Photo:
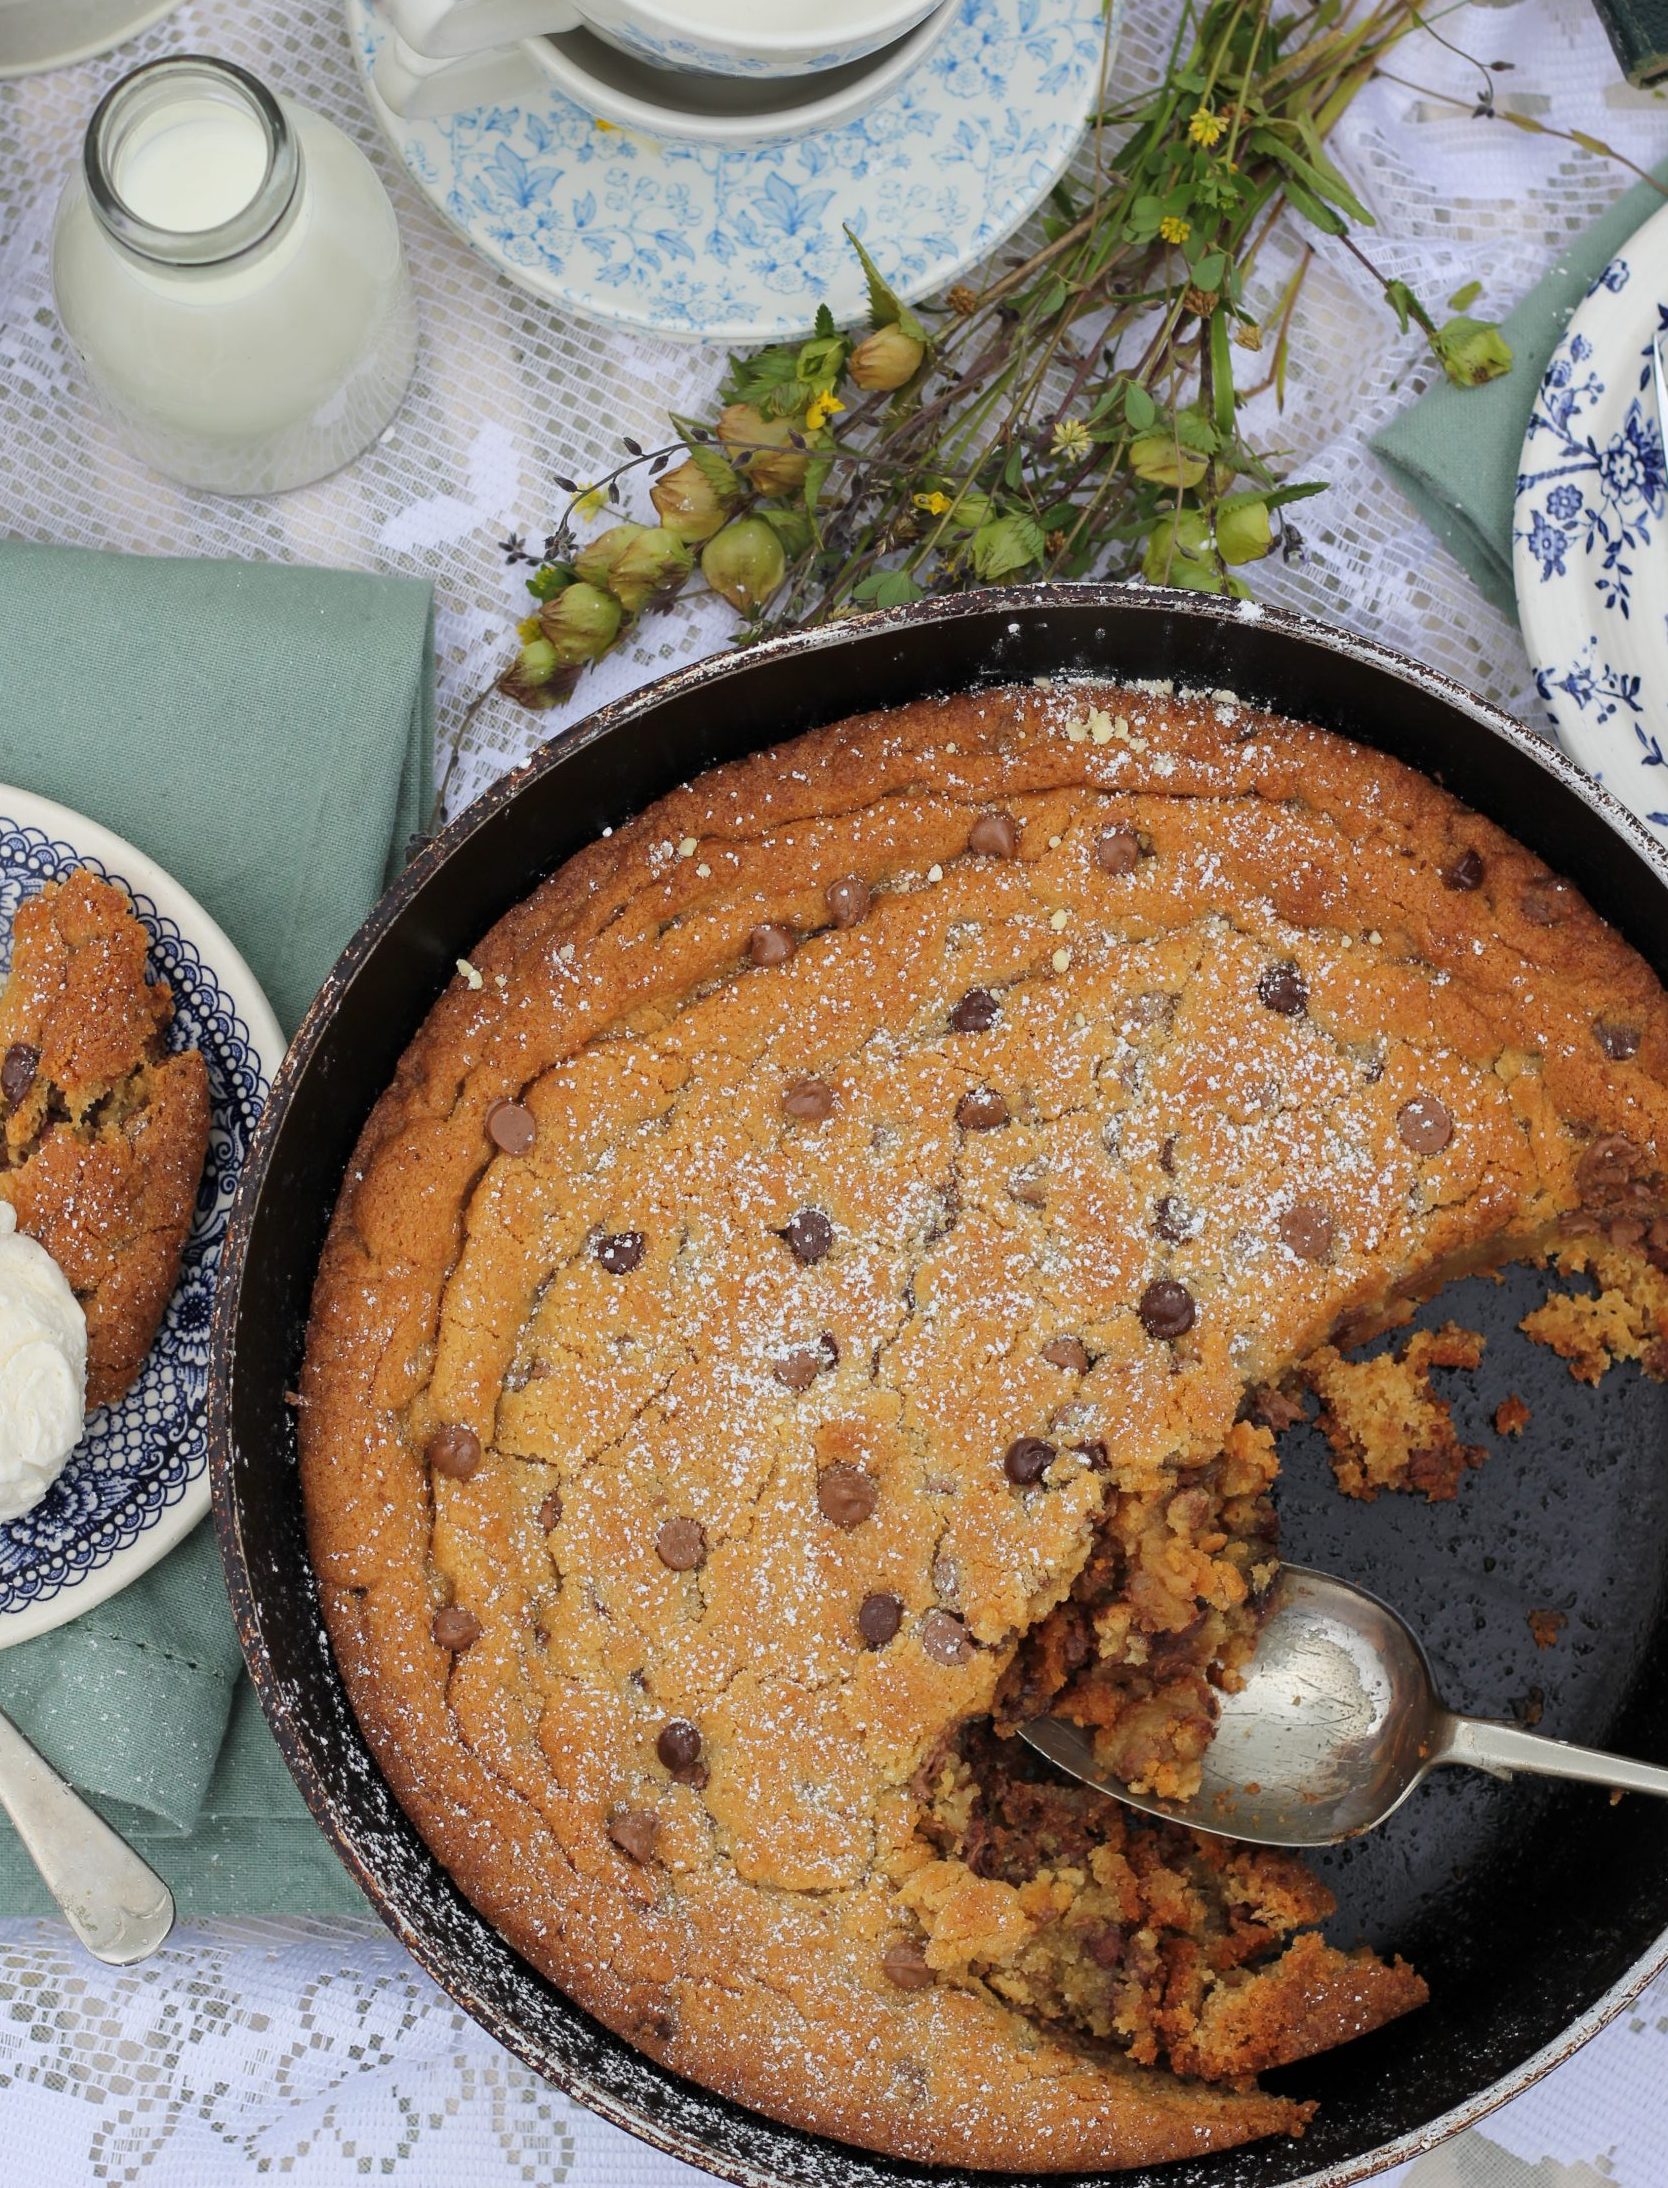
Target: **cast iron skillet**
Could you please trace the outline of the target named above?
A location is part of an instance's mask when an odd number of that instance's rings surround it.
[[[264,1710],[303,1795],[344,1862],[400,1940],[493,2035],[593,2109],[677,2157],[751,2188],[867,2188],[956,2177],[874,2157],[778,2126],[667,2074],[590,2020],[513,1952],[458,1894],[392,1798],[358,1729],[326,1644],[303,1540],[292,1409],[315,1262],[355,1135],[460,955],[541,877],[596,834],[708,766],[851,713],[943,690],[1073,670],[1223,688],[1347,732],[1435,774],[1562,871],[1668,977],[1668,862],[1640,825],[1552,748],[1444,678],[1370,643],[1293,616],[1138,588],[1026,587],[878,614],[700,663],[601,711],[499,783],[426,848],[378,905],[327,981],[278,1074],[231,1213],[215,1308],[212,1438],[215,1518],[242,1645]],[[1668,1805],[1448,1773],[1377,1834],[1328,1860],[1342,1908],[1333,1934],[1399,1946],[1429,1975],[1434,2002],[1380,2034],[1274,2079],[1323,2103],[1310,2134],[1141,2175],[1156,2188],[1340,2188],[1474,2120],[1585,2041],[1668,1960]],[[1456,1286],[1437,1307],[1490,1333],[1484,1375],[1458,1400],[1462,1425],[1497,1447],[1452,1505],[1389,1496],[1366,1508],[1336,1496],[1312,1437],[1288,1435],[1281,1505],[1290,1553],[1368,1582],[1414,1618],[1452,1701],[1668,1763],[1668,1391],[1623,1368],[1591,1393],[1514,1333],[1535,1283]],[[1534,1408],[1528,1435],[1505,1447],[1484,1426],[1508,1388]],[[1550,1607],[1568,1616],[1557,1647],[1536,1650],[1526,1613]]]

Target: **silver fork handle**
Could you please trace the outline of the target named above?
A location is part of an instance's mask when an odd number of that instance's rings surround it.
[[[1464,1764],[1501,1776],[1518,1771],[1599,1784],[1614,1789],[1668,1798],[1668,1769],[1595,1749],[1572,1745],[1508,1724],[1447,1714],[1437,1722],[1429,1764]]]
[[[127,1843],[55,1772],[9,1720],[0,1713],[0,1802],[73,1931],[91,1954],[110,1965],[125,1966],[145,1958],[163,1943],[174,1924],[175,1908],[169,1888]]]

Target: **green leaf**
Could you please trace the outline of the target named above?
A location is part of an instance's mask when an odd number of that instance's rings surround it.
[[[833,456],[813,454],[804,479],[802,494],[803,507],[808,512],[814,512],[823,487],[833,466]]]
[[[1219,289],[1225,273],[1227,264],[1225,254],[1218,250],[1213,250],[1201,257],[1192,268],[1194,282],[1201,290],[1210,291]]]
[[[795,558],[810,546],[814,535],[810,516],[804,508],[794,505],[759,504],[756,511],[778,536],[786,553]]]
[[[1153,426],[1157,417],[1157,407],[1150,393],[1135,381],[1127,383],[1124,401],[1125,414],[1132,429],[1137,432],[1145,432]]]
[[[1480,280],[1472,280],[1453,293],[1447,300],[1447,308],[1452,312],[1465,313],[1481,294],[1483,285]]]
[[[836,324],[829,306],[822,302],[818,307],[814,323],[814,336],[820,340],[828,340],[834,338],[837,332]]]
[[[532,597],[542,602],[552,599],[574,581],[574,573],[568,563],[544,564],[526,582],[526,589]]]
[[[1210,324],[1211,383],[1214,421],[1218,433],[1226,440],[1233,435],[1235,424],[1236,395],[1234,383],[1230,342],[1230,315],[1220,307],[1212,316]]]
[[[739,497],[743,483],[731,463],[712,445],[692,441],[686,434],[685,441],[690,461],[722,501],[729,501]]]
[[[863,267],[868,291],[870,326],[874,329],[895,325],[916,340],[927,341],[926,331],[920,320],[897,295],[881,274],[873,259],[850,226],[846,224],[844,231]]]
[[[730,356],[728,375],[721,389],[721,399],[725,402],[750,402],[763,409],[773,391],[797,379],[799,345],[769,347],[749,357]]]
[[[883,608],[904,607],[926,597],[922,587],[904,570],[874,572],[858,582],[852,589],[853,602]]]
[[[1209,456],[1218,452],[1221,442],[1215,429],[1196,407],[1190,406],[1176,414],[1175,435],[1181,446],[1197,454]]]
[[[1340,235],[1347,233],[1347,224],[1339,214],[1304,187],[1288,172],[1281,185],[1286,200],[1296,212],[1324,233]]]
[[[970,544],[973,565],[977,575],[987,583],[1041,561],[1044,549],[1044,534],[1036,521],[1024,512],[1014,512],[985,523],[974,533]]]

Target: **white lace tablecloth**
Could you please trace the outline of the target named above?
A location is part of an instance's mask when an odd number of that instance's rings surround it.
[[[472,257],[412,189],[370,123],[330,0],[191,0],[118,56],[0,89],[0,527],[29,538],[104,547],[357,565],[432,576],[437,591],[442,739],[462,745],[447,790],[455,807],[567,717],[530,717],[495,699],[464,720],[501,661],[518,591],[496,544],[513,531],[540,538],[556,504],[551,475],[595,476],[625,433],[657,437],[665,409],[693,406],[716,381],[714,354],[598,333],[526,298]],[[152,477],[121,453],[81,392],[51,308],[47,252],[52,206],[96,97],[127,65],[170,49],[227,54],[348,127],[379,165],[398,208],[425,316],[423,354],[408,405],[380,445],[340,477],[278,501],[234,504],[188,495]],[[497,2049],[373,1924],[286,1921],[193,1928],[141,1969],[117,1975],[85,1959],[52,1924],[0,1922],[0,2180],[14,2188],[145,2180],[148,2188],[216,2188],[271,2175],[324,2185],[373,2177],[435,2188],[572,2181],[593,2188],[662,2188],[698,2177],[593,2119]],[[1300,510],[1306,558],[1254,573],[1259,593],[1386,638],[1530,718],[1536,707],[1519,638],[1408,513],[1367,454],[1366,437],[1429,376],[1416,342],[1398,335],[1359,266],[1323,246],[1303,298],[1281,439],[1332,492]],[[1630,178],[1579,148],[1472,118],[1425,93],[1476,97],[1477,71],[1427,37],[1412,39],[1398,68],[1420,91],[1381,81],[1361,96],[1333,147],[1379,220],[1373,255],[1434,305],[1476,276],[1488,311],[1503,313]],[[1661,1984],[1575,2058],[1486,2123],[1391,2176],[1404,2188],[1663,2188],[1668,2182],[1668,1984]],[[1487,61],[1511,60],[1496,88],[1519,112],[1605,139],[1644,164],[1668,153],[1668,105],[1625,89],[1586,0],[1521,0],[1518,6],[1440,12],[1443,35]],[[570,716],[724,639],[722,618],[691,602],[653,621],[584,685]],[[1169,36],[1174,0],[1129,0],[1120,78],[1145,81]]]

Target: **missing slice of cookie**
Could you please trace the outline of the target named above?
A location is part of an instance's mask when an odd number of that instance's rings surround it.
[[[121,1398],[136,1378],[176,1284],[207,1151],[210,1111],[206,1065],[196,1049],[168,1053],[174,999],[166,983],[146,978],[148,938],[124,891],[82,868],[25,901],[14,920],[10,972],[0,999],[0,1196],[12,1204],[20,1227],[44,1246],[63,1270],[87,1316],[87,1405],[96,1408]]]

